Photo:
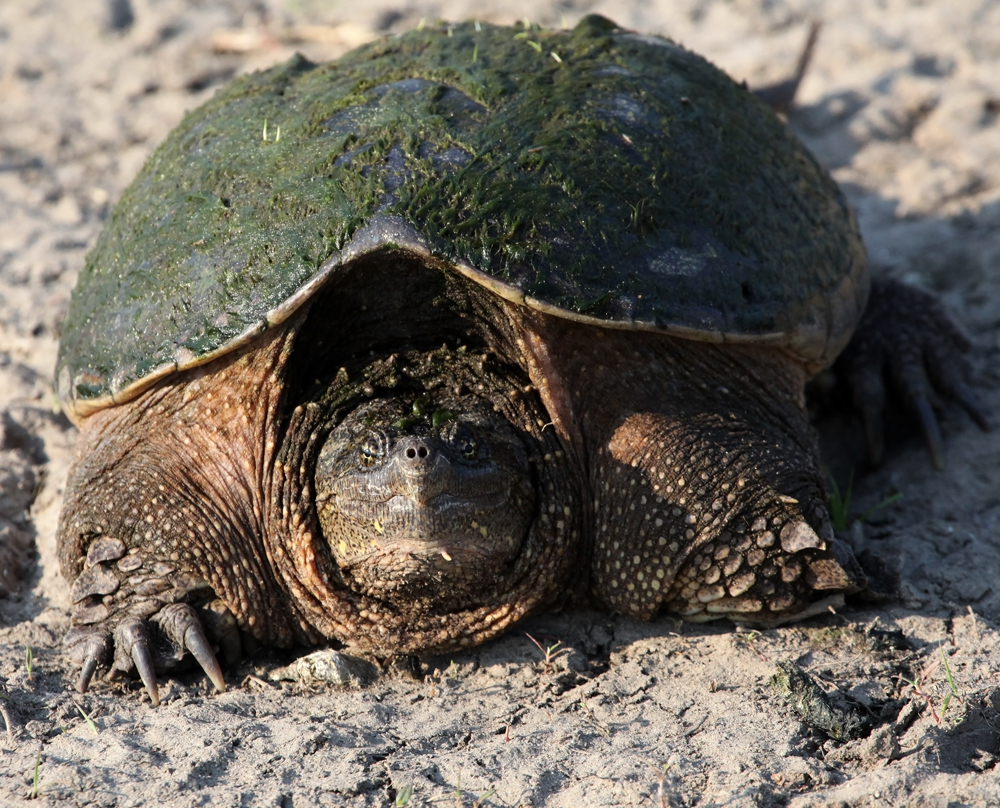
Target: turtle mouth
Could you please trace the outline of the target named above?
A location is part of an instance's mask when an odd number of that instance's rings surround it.
[[[469,542],[463,537],[457,537],[453,540],[443,537],[439,541],[430,542],[424,541],[414,542],[401,539],[388,542],[368,552],[354,555],[340,564],[342,570],[347,571],[374,565],[395,568],[410,568],[414,570],[432,568],[445,574],[471,566],[477,566],[482,562],[494,556],[493,549]]]
[[[429,520],[460,518],[469,515],[484,514],[502,507],[509,500],[510,492],[504,488],[476,496],[461,496],[449,493],[422,496],[420,492],[396,493],[380,497],[336,497],[336,506],[344,515],[362,519],[370,514],[384,514],[384,521],[403,520],[421,524]]]
[[[381,499],[338,499],[337,507],[341,514],[359,525],[367,525],[367,547],[356,547],[349,553],[351,565],[380,556],[401,556],[430,559],[439,558],[446,562],[494,556],[499,552],[504,555],[520,543],[520,538],[508,530],[490,529],[509,502],[509,492],[502,490],[474,497],[461,497],[450,494],[439,494],[424,501],[411,494],[397,494]]]
[[[336,504],[346,529],[338,534],[344,537],[331,543],[334,558],[350,588],[360,593],[382,599],[429,604],[446,609],[465,602],[469,592],[483,585],[493,583],[520,552],[531,525],[509,519],[512,504],[507,491],[471,497],[440,494],[422,502],[409,494],[396,494],[380,500],[338,500]]]

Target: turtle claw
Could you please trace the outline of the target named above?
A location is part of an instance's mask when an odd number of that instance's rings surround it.
[[[918,418],[927,448],[936,469],[940,471],[945,468],[943,440],[934,410],[927,396],[923,395],[917,395],[912,398],[912,404]]]
[[[152,655],[146,642],[140,641],[133,644],[131,655],[136,668],[150,697],[153,708],[157,707],[159,703],[158,685],[153,663]]]
[[[108,665],[112,659],[112,640],[110,634],[97,628],[86,627],[72,629],[65,637],[63,643],[70,658],[75,662],[83,666],[77,685],[79,693],[86,693],[96,671],[99,667]]]
[[[159,705],[159,696],[156,676],[151,648],[148,624],[144,620],[134,617],[127,617],[115,628],[115,660],[111,671],[111,675],[117,672],[127,673],[136,670],[144,684],[154,707]]]
[[[111,646],[110,637],[106,634],[92,634],[87,641],[82,668],[78,684],[78,689],[81,694],[86,693],[94,674],[99,666],[108,662],[111,656]]]
[[[182,656],[186,652],[190,652],[212,682],[218,692],[225,692],[225,681],[214,651],[207,637],[201,621],[193,608],[187,604],[176,603],[165,607],[153,618],[160,628],[174,646],[178,656]]]
[[[195,623],[189,627],[184,636],[184,644],[212,682],[218,692],[225,692],[226,688],[224,677],[216,657],[200,624]]]
[[[99,660],[95,655],[86,659],[82,668],[78,683],[78,692],[84,694],[88,691],[89,685],[98,666]]]

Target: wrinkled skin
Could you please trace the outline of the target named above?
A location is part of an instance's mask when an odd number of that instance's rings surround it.
[[[430,413],[430,424],[407,399],[388,399],[357,409],[330,434],[319,457],[316,472],[316,503],[319,521],[334,560],[353,589],[373,598],[427,599],[440,608],[461,608],[467,590],[503,576],[507,566],[517,555],[534,517],[535,501],[528,460],[519,436],[507,421],[492,412],[477,412],[456,399]]]
[[[349,274],[303,314],[242,351],[167,381],[133,402],[95,414],[84,422],[59,534],[62,567],[72,586],[75,628],[66,642],[83,669],[82,688],[101,665],[118,674],[139,673],[156,701],[156,676],[196,659],[221,690],[225,681],[214,651],[230,663],[258,643],[286,646],[334,641],[377,656],[440,651],[485,642],[525,615],[572,598],[645,619],[665,610],[695,621],[722,617],[767,626],[815,613],[866,584],[850,549],[832,536],[815,438],[803,408],[806,371],[782,350],[691,342],[657,334],[595,328],[520,308],[415,259],[389,253],[374,256],[357,276],[395,278],[410,290],[399,302],[380,300],[382,283],[353,285]],[[947,386],[966,346],[931,297],[917,303],[904,291],[897,295],[908,319],[919,321],[898,355],[879,354],[875,375],[888,360],[892,378],[922,378],[927,388],[968,401],[965,384]],[[381,311],[366,328],[352,327],[344,314],[364,306]],[[865,322],[857,339],[878,341],[879,322]],[[890,311],[896,291],[878,289]],[[406,337],[392,331],[407,311]]]

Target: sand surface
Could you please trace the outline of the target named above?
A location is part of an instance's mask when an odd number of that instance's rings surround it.
[[[388,672],[365,689],[270,681],[267,673],[293,655],[260,655],[229,676],[229,692],[215,696],[198,675],[166,679],[158,710],[134,684],[99,685],[82,697],[59,643],[68,625],[68,585],[59,577],[53,536],[75,431],[57,410],[50,382],[60,325],[75,278],[110,209],[145,158],[182,116],[236,74],[285,60],[296,50],[327,60],[368,39],[441,18],[572,25],[587,11],[600,11],[627,27],[669,35],[754,85],[788,73],[813,19],[823,19],[822,37],[789,123],[842,184],[859,215],[874,271],[938,291],[973,339],[972,362],[983,401],[996,413],[1000,389],[1000,4],[986,0],[735,0],[491,2],[260,0],[3,0],[0,9],[0,587],[16,589],[0,603],[0,663],[12,733],[0,732],[0,805],[17,805],[32,792],[44,802],[104,806],[547,805],[759,806],[986,805],[1000,802],[1000,430],[984,435],[956,408],[945,409],[946,471],[936,473],[917,437],[902,433],[881,469],[855,479],[855,516],[898,493],[901,497],[853,528],[855,546],[874,550],[901,579],[899,597],[878,607],[859,605],[789,628],[747,634],[726,625],[690,626],[665,618],[644,625],[594,612],[541,616],[484,648]],[[868,723],[863,736],[844,742],[803,721],[770,684],[778,662],[792,662]],[[847,423],[848,441],[826,431],[839,470],[849,468],[858,428]],[[525,633],[570,651],[547,661]]]

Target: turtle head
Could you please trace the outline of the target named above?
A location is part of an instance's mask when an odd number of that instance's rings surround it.
[[[535,497],[527,454],[513,425],[477,399],[433,403],[427,398],[393,397],[372,402],[354,411],[330,433],[321,451],[316,473],[318,518],[334,558],[352,589],[373,597],[424,599],[436,609],[464,605],[471,594],[500,579],[507,564],[519,553],[534,519]]]

